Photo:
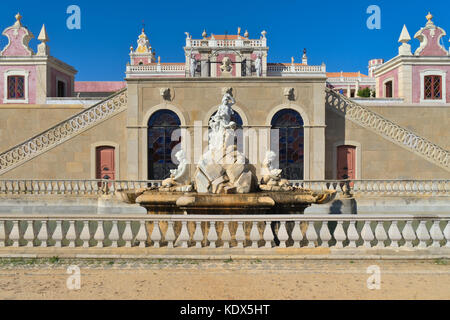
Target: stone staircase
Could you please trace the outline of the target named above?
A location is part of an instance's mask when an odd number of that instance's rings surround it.
[[[127,103],[127,89],[125,88],[102,101],[65,120],[37,135],[19,144],[4,152],[0,153],[0,175],[1,175],[31,159],[78,135],[95,125],[126,109]]]
[[[450,152],[407,129],[402,127],[374,112],[358,104],[341,94],[329,88],[326,88],[326,105],[353,122],[378,134],[384,138],[418,155],[432,163],[450,172]]]

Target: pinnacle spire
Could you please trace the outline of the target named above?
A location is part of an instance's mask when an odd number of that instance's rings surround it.
[[[402,43],[406,43],[412,40],[411,39],[411,38],[406,26],[407,25],[404,25],[400,36],[398,42]]]
[[[46,29],[45,25],[44,23],[39,34],[38,39],[39,40],[43,43],[48,42],[49,40],[49,39]]]

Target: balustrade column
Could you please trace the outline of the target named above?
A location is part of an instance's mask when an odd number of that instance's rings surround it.
[[[235,237],[237,242],[237,248],[244,248],[245,234],[243,227],[243,223],[242,221],[238,221],[238,226],[237,228]]]
[[[228,221],[224,221],[224,226],[222,232],[221,238],[223,242],[223,247],[226,248],[230,248],[231,236],[231,234],[229,228],[229,223]]]
[[[66,239],[69,240],[69,247],[75,247],[76,234],[75,225],[75,221],[71,220],[70,222],[69,220],[69,228],[66,234]]]
[[[294,242],[293,247],[296,248],[300,248],[300,243],[303,239],[303,235],[300,226],[300,221],[295,221],[294,224],[294,228],[293,228],[291,236]]]
[[[265,248],[272,248],[272,241],[274,240],[274,236],[271,227],[271,223],[270,221],[266,221],[265,223],[265,227],[263,235],[263,238],[265,242]]]
[[[103,242],[105,238],[105,235],[103,227],[103,222],[102,220],[98,220],[97,224],[97,228],[95,233],[94,236],[94,240],[98,241],[97,242],[97,247],[101,248],[102,246],[103,248]]]
[[[193,235],[193,240],[194,240],[196,244],[195,243],[196,248],[200,248],[202,247],[202,243],[201,242],[203,241],[204,237],[201,226],[201,222],[197,221],[195,231]]]
[[[43,247],[47,247],[48,235],[47,225],[47,221],[43,220],[45,221],[41,221],[41,227],[37,236],[37,238],[40,242],[41,243],[40,246]]]
[[[131,247],[132,245],[133,236],[131,226],[131,221],[126,221],[125,223],[125,227],[124,231],[122,235],[122,238],[125,242],[125,247]]]
[[[34,235],[33,221],[32,220],[28,220],[27,222],[27,226],[23,239],[27,241],[26,244],[27,247],[33,247]]]
[[[139,230],[136,236],[135,241],[139,241],[139,247],[143,248],[146,246],[147,234],[147,230],[145,226],[145,221],[141,219]],[[166,233],[166,240],[169,241],[168,247],[173,249],[173,241],[175,240],[175,236],[173,232],[173,222],[169,221],[169,227]],[[170,224],[172,224],[172,227],[173,239],[169,239],[169,232]]]
[[[328,221],[323,221],[322,224],[320,232],[320,238],[322,242],[321,245],[322,247],[327,248],[329,247],[329,242],[332,238],[328,225]]]
[[[85,248],[88,248],[89,246],[90,235],[89,228],[89,222],[90,221],[87,220],[83,221],[83,226],[82,230],[80,234],[80,240],[84,241],[83,242],[82,246]]]
[[[277,236],[279,241],[280,241],[280,248],[286,248],[286,242],[289,238],[289,236],[286,229],[286,223],[285,221],[281,221]]]
[[[209,241],[209,247],[212,248],[216,248],[216,242],[218,239],[218,237],[215,225],[215,221],[210,221],[209,224],[210,228],[207,236],[207,240]]]
[[[252,223],[252,227],[250,233],[250,239],[252,242],[251,248],[258,248],[258,242],[260,239],[260,235],[257,224],[258,224],[257,221],[253,221]]]
[[[0,247],[5,247],[6,243],[6,237],[5,224],[3,220],[0,220]]]
[[[315,243],[318,239],[318,235],[317,234],[314,226],[314,222],[310,221],[308,224],[307,230],[306,233],[306,237],[308,241],[308,246],[309,248],[313,248],[315,247]]]

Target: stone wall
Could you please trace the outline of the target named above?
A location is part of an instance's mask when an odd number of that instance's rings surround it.
[[[152,114],[160,109],[168,109],[173,111],[179,116],[182,127],[187,129],[193,137],[194,122],[199,121],[206,131],[210,116],[216,111],[221,102],[223,88],[232,87],[236,103],[233,108],[242,117],[244,130],[270,128],[271,119],[276,112],[282,109],[289,108],[298,111],[302,117],[305,125],[305,179],[324,179],[324,97],[325,79],[274,78],[272,79],[254,78],[238,79],[240,78],[224,79],[207,78],[209,79],[133,80],[128,80],[128,155],[129,179],[147,179],[147,123]],[[161,97],[160,89],[168,87],[171,91],[171,98],[168,102]],[[295,97],[292,101],[285,94],[285,88],[294,88]],[[248,139],[243,143],[250,148]],[[195,154],[201,154],[201,150],[195,150]],[[202,147],[206,149],[206,140]]]
[[[12,147],[53,126],[79,112],[83,110],[83,106],[78,105],[0,105],[0,153],[5,151]]]
[[[126,179],[127,175],[126,156],[126,112],[122,112],[94,126],[69,140],[15,168],[2,175],[0,179],[7,179],[11,178],[18,179],[95,179],[95,159],[92,155],[93,150],[95,150],[95,144],[102,143],[108,144],[109,143],[119,146],[119,162],[116,161],[116,171],[119,164],[119,176],[116,172],[117,179]],[[39,130],[42,131],[48,127],[44,127]]]
[[[425,105],[403,105],[381,106],[368,106],[367,108],[377,113],[401,126],[410,130],[447,150],[450,150],[450,105],[442,105],[438,106],[434,105]]]
[[[335,179],[337,162],[336,157],[336,146],[345,144],[357,146],[357,179],[450,179],[450,173],[418,155],[399,146],[385,139],[381,136],[346,119],[332,110],[327,108],[326,113],[326,179]],[[408,128],[445,148],[449,148],[448,133],[445,129],[446,120],[449,112],[444,108],[434,108],[424,107],[410,108],[393,106],[391,107],[369,107],[374,111],[404,127]],[[432,123],[436,123],[434,129]]]

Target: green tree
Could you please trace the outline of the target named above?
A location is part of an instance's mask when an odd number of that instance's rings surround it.
[[[357,95],[360,97],[366,98],[370,98],[372,95],[371,89],[369,87],[365,87],[367,88],[359,89]]]

